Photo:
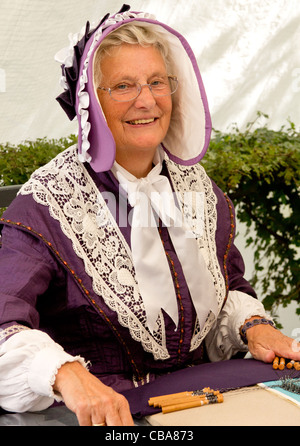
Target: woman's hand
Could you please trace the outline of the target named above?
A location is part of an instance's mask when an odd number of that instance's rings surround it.
[[[273,361],[276,356],[288,359],[300,360],[300,343],[298,343],[292,338],[286,336],[278,330],[271,326],[260,324],[252,327],[247,330],[246,335],[247,337],[249,350],[253,357],[264,362],[269,363]],[[254,317],[248,320],[256,319],[259,317]]]
[[[104,425],[113,426],[130,426],[134,425],[131,415],[128,402],[123,396],[104,384],[97,378],[89,372],[78,362],[64,364],[58,371],[53,389],[61,395],[67,407],[76,414],[80,426]]]

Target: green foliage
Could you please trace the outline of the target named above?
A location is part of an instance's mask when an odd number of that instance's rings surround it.
[[[76,142],[77,138],[73,135],[68,138],[62,138],[58,140],[38,139],[34,141],[26,141],[23,143],[16,146],[8,143],[0,145],[0,186],[5,186],[19,184],[24,184],[29,178],[33,171],[49,162],[53,158],[60,152]]]
[[[4,144],[0,144],[0,186],[5,186],[23,184],[27,181],[32,173],[38,168],[46,164],[60,152],[78,141],[76,135],[71,135],[70,137],[57,140],[49,140],[46,138],[39,139],[32,141],[25,141],[24,143],[17,145],[13,145],[8,143]],[[0,218],[3,213],[6,208],[0,208]]]
[[[292,300],[298,301],[299,307],[296,311],[300,315],[299,235],[300,212],[299,199],[300,159],[300,135],[292,122],[288,121],[289,127],[282,127],[279,131],[269,130],[266,125],[253,130],[259,118],[269,116],[258,113],[257,119],[247,125],[246,130],[242,133],[235,125],[231,133],[214,132],[210,147],[202,163],[211,177],[230,197],[235,205],[238,219],[246,224],[246,246],[254,247],[254,273],[251,282],[254,287],[261,290],[264,306],[274,314],[279,303],[286,307]]]
[[[249,123],[243,133],[234,125],[231,132],[225,133],[214,131],[209,149],[202,163],[210,176],[230,197],[234,203],[239,221],[244,222],[247,228],[246,245],[254,248],[254,274],[251,280],[252,285],[262,293],[264,306],[274,313],[279,304],[286,306],[292,301],[298,301],[299,307],[296,312],[300,315],[299,246],[299,228],[300,216],[299,195],[300,161],[300,135],[294,124],[288,120],[288,127],[283,126],[279,131],[269,130],[266,125],[258,126],[260,118],[269,117],[259,112],[255,121]],[[30,176],[32,172],[49,161],[61,151],[76,142],[76,136],[57,140],[40,139],[15,146],[8,144],[0,146],[0,185],[23,184]]]

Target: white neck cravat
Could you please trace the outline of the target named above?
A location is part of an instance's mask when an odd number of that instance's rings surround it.
[[[159,159],[156,165],[145,178],[138,179],[115,162],[112,171],[127,194],[129,203],[133,208],[131,227],[131,243],[132,255],[138,284],[145,308],[147,320],[147,325],[151,332],[155,331],[160,310],[163,309],[172,318],[177,328],[178,322],[178,307],[175,289],[169,265],[157,227],[154,211],[168,229],[171,238],[177,255],[180,261],[183,271],[200,324],[202,328],[210,310],[217,315],[217,300],[212,276],[209,272],[199,249],[195,238],[190,237],[181,213],[176,206],[171,187],[168,178],[160,174],[162,167],[163,150],[159,148],[156,155]]]

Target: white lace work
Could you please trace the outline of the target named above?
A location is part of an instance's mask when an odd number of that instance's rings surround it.
[[[167,164],[168,168],[178,200],[186,217],[191,224],[193,232],[205,261],[208,269],[213,276],[219,310],[220,311],[225,295],[225,282],[221,272],[217,256],[215,240],[217,221],[216,205],[217,199],[213,191],[211,182],[204,169],[199,163],[193,166],[186,167],[175,163],[167,159]],[[195,194],[194,202],[197,203],[196,193],[205,193],[204,208],[203,230],[199,233],[198,222],[196,211],[196,205],[186,208],[186,201],[183,195],[187,192]],[[214,321],[214,315],[210,313],[204,326],[201,330],[198,321],[196,325],[191,343],[191,350],[195,350],[201,343],[209,331]]]
[[[124,327],[128,328],[133,339],[141,343],[145,351],[151,352],[156,360],[166,360],[169,356],[166,346],[165,330],[161,313],[157,330],[151,334],[146,327],[146,315],[135,277],[130,249],[106,204],[103,197],[90,177],[82,163],[77,160],[77,146],[73,146],[60,154],[49,163],[36,171],[19,192],[24,195],[32,194],[35,201],[48,208],[51,216],[58,221],[64,234],[71,240],[75,253],[83,260],[86,273],[92,278],[93,290],[97,295],[102,297],[109,308],[117,313],[119,323]],[[220,309],[225,293],[225,284],[217,261],[214,237],[216,228],[216,199],[210,182],[203,169],[198,166],[185,168],[168,160],[168,167],[176,190],[180,192],[203,189],[206,196],[205,216],[203,235],[198,238],[198,243],[207,265],[213,276],[217,292],[218,302]],[[200,333],[199,324],[195,330],[190,349],[195,349],[205,336],[213,322],[213,317],[209,317]],[[97,222],[100,217],[107,224],[100,227]]]

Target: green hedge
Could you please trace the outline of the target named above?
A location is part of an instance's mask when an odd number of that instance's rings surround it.
[[[54,139],[50,140],[46,138],[34,140],[35,141],[26,141],[16,146],[8,143],[4,144],[0,144],[0,186],[4,186],[20,184],[24,184],[29,178],[33,171],[49,162],[53,158],[60,152],[78,141],[74,134],[69,137],[56,140]]]
[[[300,314],[299,232],[300,216],[299,196],[300,162],[300,135],[294,124],[288,120],[288,127],[283,126],[279,131],[269,130],[266,125],[256,128],[260,117],[269,117],[258,112],[256,120],[248,124],[246,130],[242,132],[235,125],[229,133],[215,131],[208,151],[202,163],[211,177],[230,197],[235,205],[238,219],[246,224],[247,229],[246,246],[254,247],[254,272],[251,282],[254,287],[261,290],[264,306],[276,316],[276,309],[279,304],[286,306],[292,301],[297,301],[298,305],[296,312]]]
[[[297,301],[299,305],[296,311],[300,315],[299,245],[299,228],[300,216],[299,195],[300,161],[300,133],[290,121],[278,131],[268,129],[267,125],[258,126],[258,119],[269,117],[259,112],[255,121],[248,124],[245,131],[240,131],[235,125],[228,134],[214,130],[209,149],[202,162],[211,178],[229,195],[235,205],[238,219],[247,225],[246,246],[254,247],[254,272],[251,282],[254,287],[260,290],[265,307],[276,317],[276,309],[279,304],[286,306],[292,301]],[[57,140],[40,139],[15,146],[8,144],[0,145],[0,185],[23,184],[34,170],[47,162],[60,152],[75,142],[77,137],[73,136]]]

